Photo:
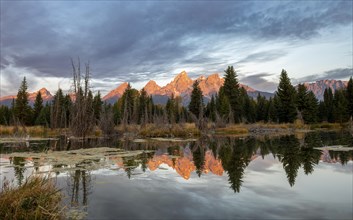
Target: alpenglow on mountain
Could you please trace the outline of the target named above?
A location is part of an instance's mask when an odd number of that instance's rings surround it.
[[[191,79],[185,71],[183,71],[176,76],[171,82],[166,85],[162,87],[157,84],[154,80],[150,80],[144,87],[147,94],[152,96],[155,103],[164,104],[166,103],[168,98],[172,95],[182,97],[183,103],[186,106],[189,102],[192,89],[192,85],[195,80],[199,80],[199,84],[204,96],[205,102],[211,99],[212,95],[215,95],[224,82],[224,78],[220,77],[219,74],[213,74],[206,77],[205,76],[201,76],[196,79]],[[123,92],[127,86],[127,83],[123,83],[113,90],[103,97],[103,100],[112,103],[118,100],[122,96]],[[264,96],[268,98],[274,94],[266,92],[258,91],[246,85],[240,84],[240,87],[242,87],[247,91],[248,95],[252,97],[256,97],[259,93]]]
[[[217,73],[207,76],[201,76],[195,79],[191,79],[185,71],[184,71],[175,76],[175,78],[165,86],[158,85],[154,80],[150,80],[144,87],[147,94],[152,96],[155,103],[158,104],[165,104],[170,96],[174,93],[174,96],[181,96],[185,106],[189,103],[192,89],[192,85],[195,80],[199,80],[199,84],[204,96],[205,104],[209,101],[213,95],[217,93],[224,82],[224,78]],[[331,88],[333,92],[340,89],[347,87],[347,81],[336,80],[330,79],[332,80],[321,80],[310,83],[303,83],[309,91],[313,91],[318,100],[323,100],[323,94],[326,88]],[[103,100],[109,103],[115,103],[123,94],[129,83],[124,82],[104,96],[103,95]],[[41,93],[44,103],[52,100],[53,96],[45,87],[35,92],[29,94],[29,103],[33,104],[36,96],[39,91]],[[243,87],[247,92],[250,97],[256,98],[259,94],[267,98],[272,97],[274,93],[265,92],[256,90],[246,85],[240,83],[240,87]],[[16,95],[0,97],[0,105],[10,106],[13,99],[16,99]]]

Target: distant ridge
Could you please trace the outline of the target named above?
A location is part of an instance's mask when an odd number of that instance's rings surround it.
[[[150,80],[144,87],[147,94],[152,96],[155,103],[158,104],[165,104],[170,96],[174,93],[174,96],[181,96],[183,100],[183,104],[186,105],[189,103],[192,89],[192,85],[195,80],[197,80],[201,83],[199,84],[204,96],[204,101],[207,102],[211,99],[212,95],[218,94],[219,88],[224,84],[224,79],[217,73],[206,76],[201,76],[195,79],[191,79],[185,71],[180,72],[182,73],[177,74],[171,82],[161,88],[154,80]],[[347,87],[348,81],[345,81],[330,79],[320,80],[309,83],[307,82],[303,83],[307,88],[308,90],[313,91],[318,100],[323,100],[323,95],[326,88],[331,88],[333,92]],[[123,94],[129,83],[125,82],[117,87],[102,98],[105,101],[109,103],[115,103]],[[50,102],[53,98],[51,94],[45,87],[35,92],[29,94],[29,102],[32,106],[39,91],[42,96],[44,103],[48,101]],[[250,97],[256,98],[259,94],[266,97],[267,99],[274,96],[274,93],[265,92],[256,90],[255,89],[243,84],[238,84],[245,89]],[[12,95],[10,96],[5,96],[0,98],[0,105],[10,106],[12,102],[12,99],[16,99],[16,95]]]
[[[333,93],[337,90],[339,90],[347,87],[348,81],[335,80],[331,79],[326,79],[328,80],[321,80],[311,83],[303,83],[307,89],[313,92],[318,100],[323,100],[323,98],[324,92],[326,88],[331,88],[333,92]]]
[[[52,101],[53,97],[51,94],[46,88],[43,88],[35,92],[31,93],[28,94],[28,98],[30,106],[31,105],[33,105],[37,95],[40,92],[44,103]],[[15,95],[11,95],[9,96],[5,96],[0,98],[0,105],[2,105],[11,106],[12,100],[17,98],[17,96]]]
[[[205,98],[205,102],[207,102],[211,99],[212,95],[218,94],[219,88],[224,84],[224,79],[216,73],[208,76],[201,76],[196,79],[191,79],[185,71],[183,71],[176,75],[173,80],[166,85],[162,87],[157,84],[154,80],[150,80],[144,87],[144,88],[148,95],[152,95],[154,102],[160,104],[165,104],[168,98],[173,94],[176,96],[182,96],[183,104],[186,105],[189,103],[192,89],[192,85],[195,80],[197,80],[201,83],[199,84]],[[115,102],[117,99],[121,97],[128,83],[123,83],[113,90],[106,95],[103,99],[104,100],[111,103]],[[248,95],[255,98],[259,93],[267,98],[274,96],[272,93],[258,91],[246,85],[240,84],[240,87],[242,87],[247,91]]]

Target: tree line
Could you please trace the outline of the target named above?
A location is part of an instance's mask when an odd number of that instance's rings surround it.
[[[293,123],[297,118],[307,124],[322,122],[341,123],[349,121],[353,115],[353,83],[352,76],[349,80],[347,88],[341,90],[333,91],[329,88],[324,91],[324,101],[318,101],[312,91],[308,91],[304,84],[299,84],[296,89],[291,83],[286,71],[282,70],[278,87],[274,97],[267,99],[259,94],[255,99],[248,96],[246,90],[240,86],[233,66],[229,66],[225,71],[224,82],[218,93],[212,96],[210,101],[206,104],[198,81],[193,82],[190,102],[187,106],[183,106],[181,97],[172,95],[168,98],[166,105],[154,104],[152,97],[143,89],[139,91],[128,85],[121,98],[113,104],[106,103],[102,100],[100,92],[93,94],[90,82],[90,71],[89,64],[85,64],[85,72],[81,73],[80,61],[75,64],[72,60],[73,76],[73,93],[64,95],[61,89],[57,90],[51,102],[44,103],[40,93],[37,94],[33,107],[29,105],[26,77],[25,76],[17,93],[17,99],[13,99],[11,106],[0,106],[0,125],[20,125],[24,126],[39,125],[54,129],[61,128],[70,128],[73,134],[77,136],[86,136],[96,125],[106,134],[113,134],[114,126],[119,125],[139,124],[144,125],[151,123],[160,124],[169,124],[189,122],[196,123],[201,130],[211,121],[216,127],[221,127],[227,124],[264,122],[269,123]]]

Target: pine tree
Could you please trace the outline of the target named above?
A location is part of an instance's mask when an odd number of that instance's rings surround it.
[[[191,100],[188,107],[190,112],[194,114],[198,119],[201,111],[201,108],[203,108],[203,97],[201,89],[199,85],[199,82],[196,80],[193,84],[193,89],[191,95]]]
[[[267,116],[266,111],[266,101],[265,97],[261,96],[260,93],[258,93],[256,107],[256,121],[265,121]]]
[[[33,115],[33,119],[34,125],[43,107],[43,100],[40,92],[38,92],[36,96],[35,102],[34,105]]]
[[[268,102],[267,109],[267,122],[277,122],[277,115],[275,106],[275,102],[274,100],[276,96],[273,98],[271,97]]]
[[[21,124],[25,125],[29,125],[31,120],[31,108],[28,103],[29,103],[28,98],[27,88],[27,84],[26,77],[24,77],[20,87],[17,94],[17,98],[15,102],[14,110],[15,116],[19,121]]]
[[[352,118],[353,116],[353,79],[351,76],[350,79],[349,79],[346,91],[346,95],[348,102],[348,109],[349,117]]]
[[[102,111],[103,101],[102,102],[100,91],[98,91],[98,93],[94,96],[93,101],[94,117],[96,121],[97,124],[100,120],[100,116]]]
[[[308,93],[307,89],[304,84],[300,84],[298,85],[297,102],[297,107],[299,112],[302,112],[306,107],[307,103]]]
[[[224,83],[220,90],[222,90],[224,94],[227,98],[231,107],[231,111],[233,112],[234,118],[233,120],[237,123],[241,122],[242,116],[242,110],[240,104],[240,94],[239,85],[236,72],[234,70],[233,66],[228,66],[228,67],[225,71]],[[225,105],[225,102],[221,104]]]
[[[325,89],[324,94],[324,103],[326,111],[326,117],[328,122],[333,123],[334,121],[334,112],[333,93],[331,89],[332,88],[327,88],[329,89]]]
[[[286,71],[282,69],[279,85],[276,94],[278,98],[278,106],[276,106],[276,109],[278,114],[279,122],[282,123],[289,123],[293,122],[296,118],[297,114],[296,107],[296,93],[295,89],[292,85]]]
[[[304,109],[302,110],[302,114],[304,122],[307,123],[311,124],[312,123],[316,123],[318,120],[317,115],[318,117],[318,102],[316,98],[314,93],[311,91],[309,92],[308,92],[305,99],[306,99],[305,106],[304,104]]]
[[[349,120],[348,103],[348,102],[345,95],[345,91],[343,90],[336,90],[335,93],[333,102],[334,106],[333,113],[335,121],[336,122],[343,123],[348,121]]]
[[[297,104],[297,108],[301,115],[305,123],[313,123],[317,122],[318,108],[318,102],[313,92],[312,91],[308,92],[308,91],[304,84],[300,84],[298,85]]]

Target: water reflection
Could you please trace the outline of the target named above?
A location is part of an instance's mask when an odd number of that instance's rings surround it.
[[[220,176],[227,175],[230,188],[236,193],[240,192],[242,187],[246,169],[252,161],[260,157],[264,159],[266,155],[271,155],[281,163],[285,172],[289,185],[294,187],[300,168],[306,175],[313,174],[316,165],[321,161],[325,163],[340,163],[344,165],[353,158],[353,151],[343,151],[319,150],[315,148],[327,145],[339,145],[353,146],[353,138],[351,134],[343,132],[336,133],[332,132],[310,132],[300,139],[293,135],[272,138],[266,137],[259,139],[252,137],[243,138],[227,137],[204,137],[197,141],[188,143],[164,142],[135,142],[127,140],[101,139],[90,139],[86,140],[74,139],[69,140],[65,137],[60,137],[56,142],[51,140],[40,142],[31,143],[29,147],[24,148],[21,144],[14,146],[4,144],[0,145],[0,151],[7,153],[18,151],[30,151],[45,152],[49,149],[60,151],[67,149],[78,149],[84,146],[88,148],[100,146],[105,146],[135,150],[155,150],[153,154],[145,152],[132,156],[111,156],[105,159],[116,167],[113,169],[123,169],[129,179],[139,172],[154,171],[161,169],[161,165],[166,165],[186,180],[190,179],[191,175],[195,172],[199,178],[208,173]],[[70,172],[57,170],[56,175],[67,172],[70,177],[70,195],[72,199],[72,204],[78,203],[81,197],[81,204],[86,205],[91,180],[91,176],[86,168],[87,164],[94,163],[94,161],[85,161],[70,168]],[[61,168],[68,165],[62,164],[50,165],[47,161],[43,161],[39,158],[9,157],[9,163],[13,165],[13,173],[20,186],[25,178],[26,164],[30,162],[33,172],[43,172],[42,167]],[[80,197],[78,192],[81,187],[84,192]]]

